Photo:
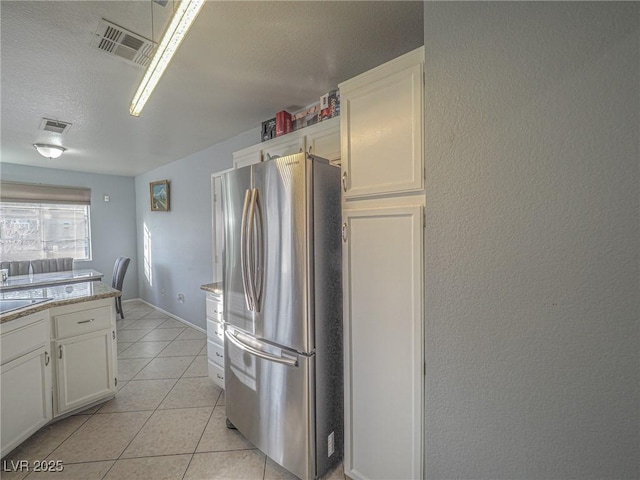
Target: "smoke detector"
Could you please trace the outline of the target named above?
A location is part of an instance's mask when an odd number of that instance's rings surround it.
[[[150,40],[104,19],[101,20],[92,42],[92,47],[118,58],[130,64],[145,68],[147,67],[153,54],[156,44]]]

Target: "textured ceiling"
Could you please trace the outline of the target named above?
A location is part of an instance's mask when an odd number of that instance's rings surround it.
[[[130,117],[127,108],[145,70],[90,47],[101,18],[157,41],[174,7],[171,1],[164,8],[149,1],[5,1],[0,1],[1,63],[1,162],[132,176],[186,156],[255,127],[279,110],[300,108],[316,101],[320,95],[343,81],[423,44],[422,2],[383,1],[227,2],[208,0],[139,118]],[[61,144],[69,150],[58,160],[43,159],[31,145],[37,142]],[[63,136],[38,130],[43,117],[69,122],[74,126]]]

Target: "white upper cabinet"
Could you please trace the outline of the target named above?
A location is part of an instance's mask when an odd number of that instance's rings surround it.
[[[261,162],[262,160],[262,151],[259,145],[255,145],[233,153],[233,168],[239,168]]]
[[[345,199],[368,197],[379,195],[394,195],[422,191],[424,187],[423,132],[423,80],[424,48],[421,47],[339,85],[341,96],[341,135],[343,186]]]
[[[305,151],[305,139],[304,135],[288,134],[268,141],[263,144],[263,160],[266,161],[274,157],[278,157],[290,155]]]
[[[308,153],[330,160],[333,163],[337,163],[340,159],[341,154],[340,147],[340,134],[339,117],[336,117],[322,122],[312,129],[310,129],[310,133],[306,135],[306,148]]]

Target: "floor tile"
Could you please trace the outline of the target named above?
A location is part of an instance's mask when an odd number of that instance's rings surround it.
[[[179,454],[188,453],[193,453],[209,419],[212,408],[191,408],[188,409],[160,410],[156,411],[124,452],[121,458],[128,458],[144,456]]]
[[[225,405],[225,394],[224,390],[223,390],[217,402],[216,406]]]
[[[133,346],[133,342],[118,342],[117,345],[117,352],[118,354],[130,347],[132,344]]]
[[[119,381],[127,381],[133,378],[137,374],[152,360],[148,358],[143,358],[141,359],[118,359],[118,377]]]
[[[133,379],[136,380],[170,378],[180,378],[192,362],[194,358],[193,356],[189,357],[173,357],[155,358],[150,361],[148,359],[144,359],[149,362]],[[119,361],[119,362],[133,361],[124,359]],[[134,360],[139,362],[139,359]]]
[[[265,466],[265,455],[257,450],[244,450],[240,451],[207,453],[196,453],[193,458],[185,475],[183,480],[224,479],[262,480],[264,476]]]
[[[154,457],[123,459],[118,460],[105,478],[105,480],[169,480],[173,479],[178,480],[182,479],[191,459],[191,454],[185,455],[174,455],[159,457]]]
[[[236,430],[226,428],[226,420],[225,407],[221,406],[215,408],[195,452],[206,452],[225,451],[249,449],[257,448],[247,440],[241,433]]]
[[[164,320],[160,319],[147,318],[146,316],[140,319],[130,320],[127,324],[123,325],[125,330],[132,330],[151,329],[155,328],[164,322]]]
[[[118,331],[117,338],[118,343],[122,342],[127,343],[135,342],[139,340],[146,335],[151,331],[151,329],[141,330],[125,330],[127,329]]]
[[[118,393],[116,397],[105,404],[97,413],[105,413],[131,411],[155,410],[176,383],[176,379],[161,379],[159,380],[150,380],[130,381]]]
[[[196,356],[195,359],[185,372],[183,377],[204,377],[208,376],[207,357],[203,356]]]
[[[170,318],[164,322],[156,328],[184,328],[185,324],[177,320]]]
[[[298,477],[287,470],[269,458],[267,456],[264,480],[298,480]]]
[[[133,344],[128,348],[118,354],[118,359],[127,358],[151,358],[157,355],[167,346],[172,342],[169,341],[162,342],[137,342]]]
[[[175,385],[171,391],[161,403],[159,409],[199,407],[214,407],[222,390],[217,386],[207,377],[184,378],[183,376]]]
[[[194,340],[175,340],[159,353],[157,357],[189,356],[196,356],[206,344],[206,339],[202,339],[200,340],[196,339]]]
[[[125,317],[124,321],[128,321],[140,319],[144,317],[149,314],[152,310],[146,309],[137,309],[139,310],[127,309],[129,308],[123,306],[124,314],[125,312]]]
[[[141,338],[141,341],[170,341],[175,339],[185,328],[171,328],[161,329],[157,328],[152,331],[146,335]]]
[[[320,478],[320,480],[346,480],[344,473],[343,463],[342,462],[332,469]]]
[[[27,460],[31,462],[35,460],[43,460],[58,447],[91,417],[88,415],[78,415],[68,417],[60,421],[51,424],[42,428],[8,455],[5,460],[10,461]],[[4,471],[2,476],[4,477]]]
[[[63,464],[63,470],[59,472],[33,472],[26,478],[29,480],[47,480],[51,479],[66,480],[101,480],[115,462],[113,461],[101,461],[99,462],[94,462],[71,464]]]
[[[123,413],[99,414],[94,415],[56,449],[47,459],[60,460],[66,464],[92,461],[111,460],[117,459],[151,416],[151,412],[127,412]]]
[[[147,314],[144,318],[147,319],[159,319],[166,320],[172,317],[164,313],[154,310],[153,310]]]
[[[187,327],[185,331],[180,334],[175,340],[192,340],[196,339],[201,340],[206,340],[206,334],[199,331],[193,328]]]

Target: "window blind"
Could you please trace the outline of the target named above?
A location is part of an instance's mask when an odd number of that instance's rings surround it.
[[[91,205],[91,189],[82,187],[57,186],[53,185],[35,184],[2,181],[0,184],[0,201],[4,202],[27,203],[71,204],[82,205]]]

